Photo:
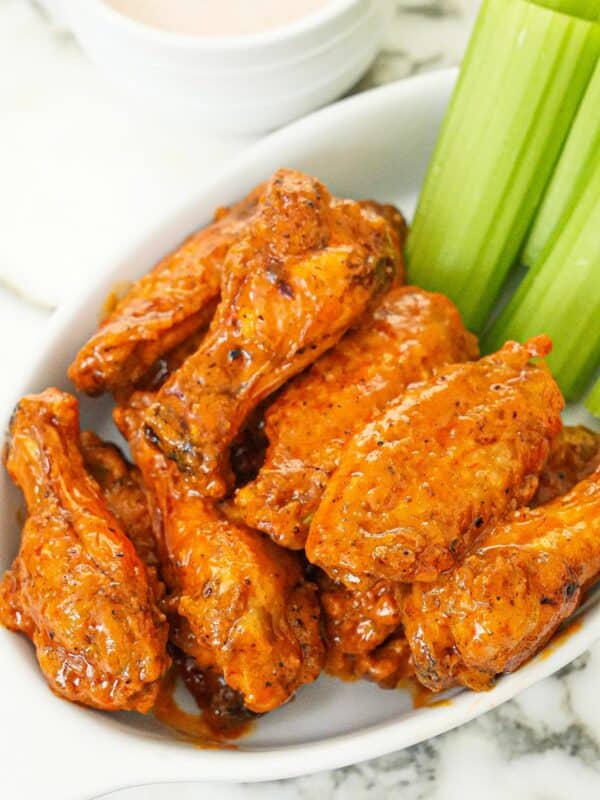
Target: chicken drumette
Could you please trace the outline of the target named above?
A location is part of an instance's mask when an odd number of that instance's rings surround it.
[[[210,329],[199,349],[167,380],[145,417],[147,439],[167,456],[202,493],[220,498],[231,481],[227,450],[248,415],[261,400],[335,344],[349,327],[356,323],[372,301],[402,275],[402,260],[398,234],[385,211],[379,212],[373,204],[334,199],[319,181],[292,170],[279,170],[267,184],[259,204],[259,210],[239,241],[229,250],[224,267],[221,300]]]
[[[118,391],[133,384],[144,375],[157,359],[210,322],[220,292],[221,270],[227,252],[256,212],[262,187],[258,186],[246,198],[231,208],[217,211],[215,222],[190,237],[176,250],[167,256],[151,271],[137,281],[103,322],[99,329],[81,349],[69,370],[69,375],[79,390],[92,394],[98,394],[104,391]]]
[[[86,473],[79,448],[79,425],[77,403],[74,397],[51,388],[41,394],[25,397],[19,403],[11,421],[7,467],[13,480],[22,488],[29,509],[18,556],[0,585],[0,621],[9,628],[25,633],[35,644],[39,664],[53,691],[71,700],[106,710],[129,709],[145,712],[153,706],[160,680],[170,662],[166,654],[167,625],[156,605],[145,567],[115,517],[109,511],[96,482]]]
[[[456,307],[443,296],[429,293],[413,287],[392,289],[364,320],[358,329],[349,333],[305,373],[294,380],[268,409],[265,418],[265,434],[269,442],[265,462],[256,479],[237,493],[235,503],[246,523],[269,534],[276,542],[293,549],[304,547],[309,526],[331,475],[338,465],[347,442],[355,430],[359,429],[390,400],[403,392],[407,385],[430,376],[436,367],[477,357],[478,351],[475,338],[465,330]]]
[[[322,666],[323,648],[319,632],[319,609],[315,586],[304,580],[302,564],[296,556],[279,548],[261,534],[226,519],[210,500],[200,495],[161,452],[151,446],[145,437],[141,421],[152,396],[147,393],[135,393],[127,406],[116,410],[115,417],[119,427],[129,441],[133,457],[141,470],[151,503],[161,559],[162,574],[170,592],[172,637],[179,648],[195,658],[200,667],[223,675],[228,685],[241,693],[248,708],[259,713],[273,709],[290,698],[299,686],[316,678]]]
[[[418,680],[436,692],[459,684],[478,690],[489,688],[496,674],[514,671],[537,652],[578,605],[584,587],[600,573],[600,468],[565,495],[535,509],[519,509],[513,516],[490,531],[461,565],[443,575],[434,584],[414,584],[403,606],[404,624]]]
[[[351,588],[372,583],[377,577],[397,581],[434,580],[438,574],[459,562],[473,545],[496,521],[531,499],[538,484],[537,474],[546,460],[552,442],[561,429],[560,412],[564,403],[559,389],[544,365],[529,364],[532,357],[548,353],[550,341],[543,336],[523,346],[509,342],[497,353],[475,362],[455,365],[440,370],[433,379],[414,386],[353,437],[312,521],[306,548],[308,559]]]

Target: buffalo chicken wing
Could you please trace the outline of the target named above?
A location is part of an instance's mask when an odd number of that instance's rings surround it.
[[[346,330],[357,322],[372,301],[402,275],[402,259],[398,236],[385,214],[377,212],[372,205],[334,199],[320,182],[292,170],[279,170],[267,184],[256,215],[238,243],[229,250],[224,267],[221,300],[210,329],[199,349],[164,384],[146,415],[146,434],[149,441],[171,459],[201,493],[221,498],[232,481],[228,461],[228,449],[249,413],[268,395],[337,342]]]
[[[579,604],[583,588],[600,573],[600,472],[599,468],[593,475],[576,485],[569,493],[535,509],[524,508],[490,531],[460,566],[442,576],[433,584],[414,584],[403,608],[404,623],[418,679],[428,688],[439,691],[459,684],[478,690],[489,688],[496,674],[514,671],[537,652]]]
[[[115,411],[117,424],[128,440],[135,461],[141,470],[152,505],[163,575],[170,591],[175,615],[173,633],[177,646],[195,659],[201,669],[211,669],[223,675],[228,685],[241,693],[248,708],[258,713],[273,709],[290,698],[299,686],[316,678],[321,670],[324,651],[319,632],[319,609],[315,586],[304,580],[302,564],[296,556],[277,547],[266,537],[226,518],[213,503],[191,487],[175,466],[147,442],[141,422],[144,411],[151,399],[146,393],[133,395],[128,406]]]
[[[167,626],[164,617],[157,609],[145,567],[114,516],[110,513],[96,482],[86,473],[79,448],[78,412],[76,399],[55,389],[22,399],[12,417],[7,465],[10,475],[23,491],[28,509],[19,554],[0,585],[0,621],[11,629],[24,632],[34,642],[40,667],[54,692],[76,702],[107,710],[126,709],[146,711],[153,705],[161,678],[170,663],[166,653]]]
[[[547,353],[550,341],[542,337],[523,346],[510,342],[497,353],[477,361],[443,368],[433,379],[416,385],[352,438],[328,486],[311,526],[306,549],[308,559],[351,588],[383,578],[399,581],[434,580],[438,574],[459,562],[473,545],[496,521],[531,499],[537,487],[537,474],[546,460],[551,445],[561,428],[562,393],[545,367],[528,363],[532,357]]]
[[[256,212],[261,186],[230,210],[221,209],[212,224],[188,238],[177,250],[167,256],[151,271],[136,282],[103,322],[98,330],[81,349],[68,371],[77,388],[90,394],[98,394],[104,391],[117,391],[136,383],[160,357],[210,322],[220,290],[221,270],[227,252]]]

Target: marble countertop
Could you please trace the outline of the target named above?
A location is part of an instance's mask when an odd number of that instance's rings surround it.
[[[13,382],[42,337],[53,309],[67,298],[123,246],[136,222],[151,223],[186,201],[197,185],[253,140],[176,127],[165,120],[125,107],[64,30],[29,0],[0,0],[0,264],[0,314],[5,385]],[[600,644],[563,670],[488,715],[459,729],[396,754],[340,770],[272,784],[137,789],[117,797],[139,800],[218,798],[222,800],[312,800],[388,800],[469,800],[485,793],[486,800],[556,800],[600,796]],[[478,0],[392,0],[396,12],[379,57],[355,91],[459,62],[478,6]]]

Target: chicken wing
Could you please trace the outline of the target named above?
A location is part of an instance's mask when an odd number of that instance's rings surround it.
[[[222,675],[210,669],[201,670],[193,658],[179,651],[174,656],[174,662],[188,690],[195,700],[198,706],[203,712],[203,719],[208,723],[210,727],[218,731],[228,733],[234,732],[255,716],[244,706],[243,699],[240,693],[232,690],[224,680]]]
[[[566,493],[578,482],[592,473],[600,463],[600,434],[582,426],[564,427],[552,447],[548,459],[539,476],[539,484],[536,493],[531,502],[533,508]]]
[[[356,655],[346,655],[344,665],[340,668],[346,672],[338,675],[342,678],[354,680],[367,680],[385,689],[399,689],[406,680],[414,678],[411,652],[401,625],[384,642],[372,651]],[[332,674],[337,674],[331,669],[327,670]]]
[[[341,584],[334,582],[324,573],[319,573],[318,582],[323,618],[323,628],[329,657],[339,653],[354,655],[368,653],[384,642],[389,635],[401,624],[401,603],[406,590],[406,586],[383,580],[377,581],[370,589],[352,591]]]
[[[189,237],[177,250],[167,256],[151,271],[138,280],[80,351],[69,369],[69,376],[78,389],[93,395],[106,391],[115,391],[136,383],[160,357],[210,321],[220,291],[221,269],[227,252],[256,212],[262,187],[258,187],[230,210],[220,209],[213,224]]]
[[[269,442],[265,462],[257,478],[238,492],[235,501],[246,524],[268,533],[277,543],[293,549],[303,548],[309,526],[330,477],[337,467],[347,442],[353,431],[359,429],[392,398],[396,397],[411,383],[429,377],[437,366],[478,357],[476,338],[466,331],[455,306],[443,296],[411,287],[401,287],[389,292],[358,329],[349,333],[305,373],[297,377],[268,409],[265,418],[265,433]]]
[[[282,550],[260,534],[226,519],[211,501],[201,496],[165,457],[148,443],[140,420],[150,400],[146,393],[132,396],[129,406],[115,410],[115,420],[129,442],[134,459],[140,468],[153,503],[161,554],[163,576],[173,596],[173,606],[183,624],[176,622],[173,632],[176,645],[195,658],[201,669],[211,669],[223,675],[228,685],[242,694],[247,708],[258,713],[271,710],[287,700],[299,686],[316,678],[322,666],[323,648],[319,631],[319,609],[315,586],[304,580],[302,564],[293,554]]]
[[[238,243],[229,250],[225,264],[221,301],[207,336],[196,353],[163,385],[146,416],[146,430],[149,441],[163,452],[205,494],[221,498],[232,480],[227,459],[228,449],[246,417],[261,400],[331,347],[368,307],[402,273],[402,259],[398,236],[384,215],[376,212],[372,205],[332,198],[324,186],[314,179],[290,170],[279,170],[268,183],[258,213]]]
[[[344,453],[339,467],[329,483],[310,529],[306,547],[307,558],[352,589],[381,577],[397,581],[434,580],[439,573],[455,565],[496,520],[530,500],[537,487],[537,474],[546,460],[551,444],[561,429],[560,412],[564,404],[560,391],[545,366],[529,364],[530,358],[548,353],[551,344],[546,337],[539,337],[522,346],[510,341],[497,353],[477,361],[443,368],[433,379],[416,385],[354,436]]]
[[[146,567],[156,598],[160,599],[165,591],[159,576],[159,561],[152,523],[142,479],[139,469],[127,461],[117,446],[109,442],[105,442],[92,432],[83,431],[80,438],[80,445],[86,469],[98,483],[109,511],[116,517]]]
[[[19,554],[0,585],[0,621],[10,628],[23,632],[34,641],[40,667],[54,692],[76,702],[107,710],[128,709],[145,712],[153,705],[160,679],[170,663],[166,653],[167,629],[165,619],[155,605],[144,566],[114,516],[108,510],[97,484],[85,471],[79,447],[78,412],[76,399],[55,389],[23,398],[12,417],[7,467],[10,474],[23,491],[29,509]]]
[[[431,690],[439,691],[459,684],[477,690],[488,689],[496,675],[515,670],[534,655],[548,640],[562,621],[574,611],[580,601],[582,588],[600,573],[600,467],[593,475],[579,483],[569,493],[535,509],[520,509],[510,519],[491,530],[462,564],[430,585],[415,584],[405,602],[403,613],[405,627],[418,679]]]

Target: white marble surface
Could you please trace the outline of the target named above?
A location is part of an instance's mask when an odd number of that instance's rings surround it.
[[[5,378],[0,387],[0,399],[42,337],[51,311],[119,250],[139,222],[149,223],[185,201],[226,159],[246,146],[250,141],[181,127],[150,113],[132,112],[117,98],[68,35],[26,0],[0,0],[0,313],[2,358]],[[142,788],[117,796],[134,800],[217,798],[224,800],[355,800],[448,800],[484,797],[488,800],[556,800],[600,797],[600,644],[569,667],[486,716],[451,733],[396,754],[353,767],[294,780],[251,786],[215,785]],[[391,0],[397,10],[379,58],[357,89],[363,89],[421,71],[459,62],[477,7],[478,0]]]

